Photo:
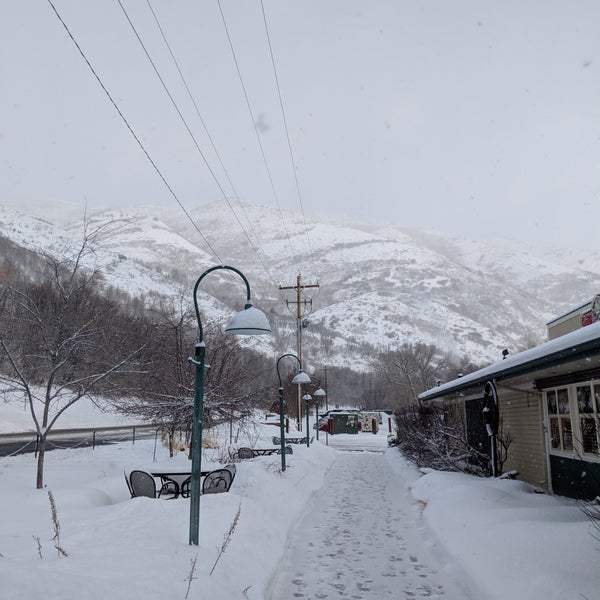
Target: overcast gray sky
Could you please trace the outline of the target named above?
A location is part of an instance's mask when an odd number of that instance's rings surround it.
[[[600,3],[596,0],[411,1],[403,0],[263,0],[295,162],[301,198],[307,218],[338,211],[399,226],[424,227],[475,237],[503,235],[517,239],[597,248],[600,213]],[[27,207],[31,202],[62,202],[100,207],[158,202],[171,212],[180,209],[140,149],[72,43],[47,0],[2,1],[0,82],[0,202]],[[189,208],[213,200],[234,195],[182,84],[146,0],[121,0],[215,174],[214,179],[154,72],[117,0],[52,0],[118,106],[182,203]],[[276,206],[216,0],[150,0],[240,199]],[[260,0],[220,0],[279,201],[282,207],[300,208],[264,26]]]

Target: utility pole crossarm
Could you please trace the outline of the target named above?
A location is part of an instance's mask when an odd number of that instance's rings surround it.
[[[309,304],[312,311],[312,299],[302,300],[301,295],[303,289],[312,288],[319,288],[319,283],[311,284],[301,284],[301,275],[298,275],[296,285],[292,286],[279,286],[279,290],[296,290],[296,301],[285,300],[288,307],[294,304],[296,305],[296,317],[298,320],[298,327],[300,327],[300,321],[307,313],[302,311],[302,307],[306,308]],[[301,351],[298,355],[301,360]]]

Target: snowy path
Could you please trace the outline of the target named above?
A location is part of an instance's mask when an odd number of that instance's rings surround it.
[[[418,506],[407,489],[407,483],[391,464],[379,445],[379,452],[350,452],[340,451],[327,476],[328,483],[318,493],[288,543],[288,548],[271,586],[270,600],[317,599],[421,599],[468,600],[468,594],[456,584],[457,576],[451,567],[441,568],[427,537]]]

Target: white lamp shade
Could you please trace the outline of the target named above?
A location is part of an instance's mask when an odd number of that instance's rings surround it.
[[[310,383],[311,381],[310,376],[307,375],[304,371],[300,370],[298,374],[292,379],[292,383],[297,385]]]
[[[321,388],[319,387],[318,389],[313,392],[313,396],[316,397],[322,397],[326,396],[326,392]]]
[[[233,317],[225,328],[225,332],[240,335],[259,335],[271,333],[271,329],[268,320],[263,312],[250,305]]]
[[[307,400],[311,400],[312,398],[313,397],[309,394],[304,394],[302,398],[303,399],[306,401]]]

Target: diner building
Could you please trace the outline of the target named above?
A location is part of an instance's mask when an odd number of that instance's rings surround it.
[[[444,417],[448,423],[460,428],[469,445],[489,455],[492,473],[499,474],[498,457],[502,458],[501,471],[514,472],[518,478],[532,484],[541,490],[565,496],[589,500],[600,496],[600,309],[600,303],[596,297],[577,309],[548,323],[549,340],[534,348],[512,355],[505,352],[502,359],[484,368],[433,388],[419,395],[420,401],[440,403],[444,408]]]

